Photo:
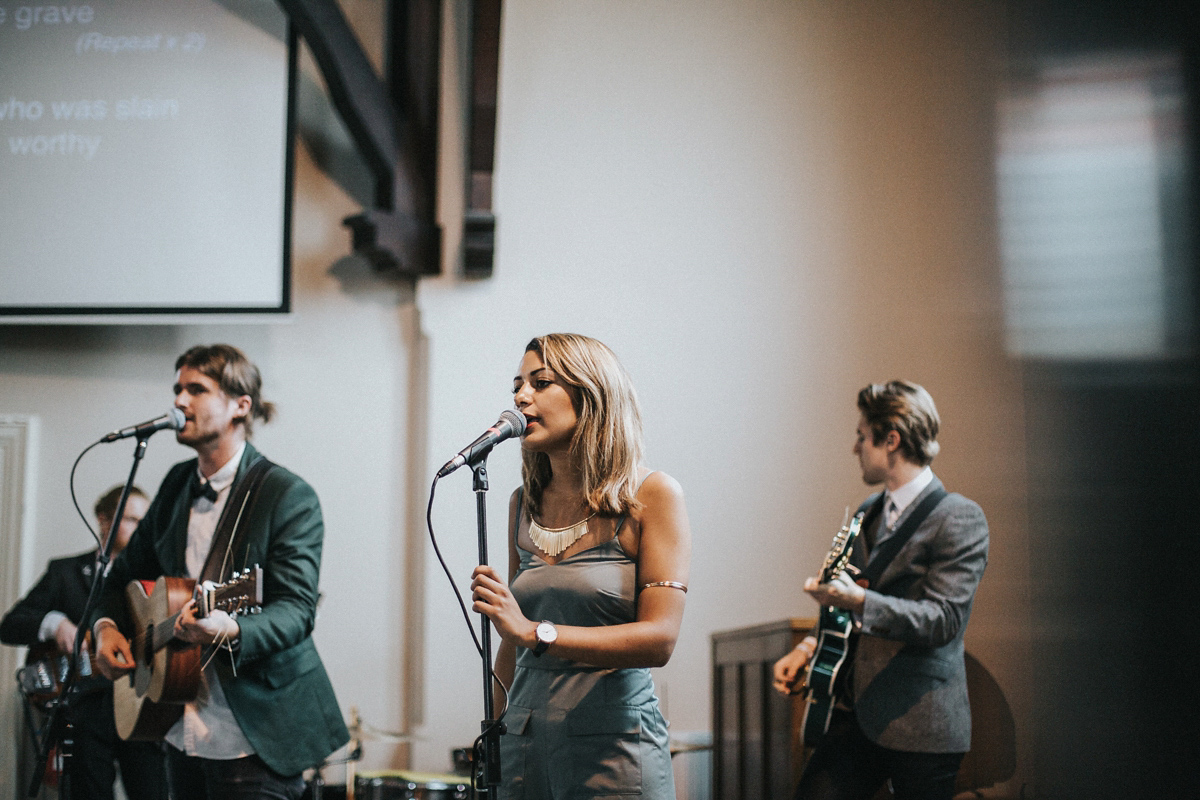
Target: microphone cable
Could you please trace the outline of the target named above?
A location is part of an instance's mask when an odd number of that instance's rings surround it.
[[[72,466],[69,476],[69,492],[74,506],[78,514],[99,548],[103,551],[104,543],[96,530],[92,528],[90,521],[79,505],[75,489],[75,476],[76,470],[82,459],[90,450],[103,442],[98,440],[83,450],[77,457]],[[115,520],[113,524],[114,528],[118,524]]]
[[[435,474],[430,491],[426,514],[426,521],[431,543],[438,561],[450,584],[451,589],[458,604],[480,658],[484,659],[484,651],[465,603],[459,592],[454,578],[438,546],[432,522],[432,511],[437,484],[441,476]],[[500,687],[503,693],[504,709],[487,729],[483,730],[475,740],[473,746],[476,767],[482,763],[483,743],[485,737],[498,728],[503,735],[504,730],[503,721],[509,706],[509,688],[497,675],[493,666],[490,673],[494,683]],[[477,791],[481,788],[475,785],[479,775],[477,768],[472,777],[473,788]]]

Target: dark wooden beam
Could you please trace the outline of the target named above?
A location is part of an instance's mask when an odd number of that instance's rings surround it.
[[[336,0],[278,0],[309,47],[326,83],[332,103],[345,124],[376,180],[376,207],[391,208],[393,186],[399,153],[397,134],[397,116],[384,85],[372,67]]]
[[[440,51],[440,5],[434,0],[396,0],[388,5],[389,74],[386,82],[376,73],[335,0],[278,0],[312,51],[333,103],[375,180],[374,206],[343,220],[352,232],[353,248],[381,272],[409,279],[440,272],[440,231],[436,224],[436,155],[437,124],[436,105]]]
[[[464,275],[468,277],[490,277],[493,269],[496,221],[492,205],[492,196],[497,110],[497,98],[502,8],[502,0],[473,0],[471,24],[471,84],[469,118],[469,146],[467,200],[464,224]]]

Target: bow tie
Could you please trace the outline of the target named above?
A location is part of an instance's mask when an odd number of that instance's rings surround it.
[[[200,479],[198,475],[194,475],[190,487],[190,495],[192,502],[197,498],[202,497],[215,504],[218,494],[209,481]]]

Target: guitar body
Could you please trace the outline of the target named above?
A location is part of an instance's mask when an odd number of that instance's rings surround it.
[[[137,694],[133,685],[133,673],[128,676],[119,677],[114,683],[114,716],[117,732],[121,739],[133,741],[161,741],[169,730],[182,715],[184,710],[184,704],[157,703]]]
[[[118,735],[124,740],[160,740],[183,712],[183,703],[194,700],[198,692],[202,654],[202,647],[171,639],[166,645],[156,646],[154,629],[171,619],[193,595],[194,581],[184,578],[163,576],[156,581],[148,595],[146,582],[134,581],[127,586],[126,595],[137,634],[131,641],[136,667],[134,671],[114,681],[114,713]]]
[[[183,713],[184,704],[195,699],[199,690],[204,649],[201,645],[184,642],[174,637],[174,625],[180,611],[189,599],[195,599],[196,619],[206,617],[212,610],[221,610],[233,616],[259,611],[262,603],[262,569],[256,565],[220,585],[205,581],[199,588],[192,579],[162,576],[154,582],[134,580],[126,588],[126,596],[135,631],[130,645],[136,669],[113,682],[114,715],[118,735],[125,740],[161,740]]]
[[[828,729],[832,713],[836,703],[836,691],[851,654],[853,620],[852,613],[826,606],[821,611],[818,628],[818,641],[809,669],[807,680],[809,695],[802,726],[803,738],[806,745],[813,746]]]

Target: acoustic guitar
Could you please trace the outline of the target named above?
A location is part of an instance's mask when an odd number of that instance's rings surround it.
[[[802,724],[803,738],[806,745],[815,745],[828,729],[839,686],[851,654],[853,619],[851,612],[826,605],[820,612],[816,637],[817,644],[806,675],[804,690],[807,694],[807,703]],[[859,534],[864,514],[859,513],[836,533],[820,574],[820,583],[826,583],[846,568],[855,542]]]
[[[256,565],[222,584],[205,582],[198,586],[189,578],[163,576],[154,581],[131,581],[125,590],[136,633],[130,642],[136,669],[114,681],[114,714],[118,735],[125,740],[160,740],[183,713],[184,704],[195,699],[199,689],[204,647],[174,638],[174,625],[188,599],[195,598],[196,618],[202,618],[215,610],[223,610],[232,616],[259,611],[262,603],[261,568]]]

